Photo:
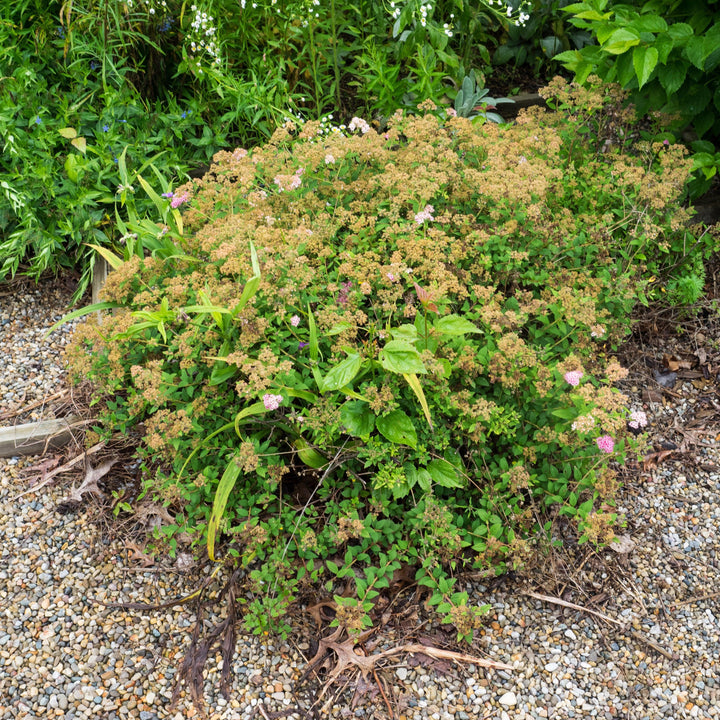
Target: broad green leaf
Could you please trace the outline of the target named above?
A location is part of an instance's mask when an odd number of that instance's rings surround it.
[[[334,336],[354,327],[355,327],[351,322],[343,321],[333,326],[330,330],[324,332],[325,336]]]
[[[406,380],[417,397],[420,403],[430,428],[433,429],[433,425],[428,404],[419,380],[415,374],[408,374],[404,373],[403,376]]]
[[[656,38],[654,45],[658,52],[658,62],[664,65],[667,63],[668,57],[674,45],[673,41],[668,33],[663,33]]]
[[[375,417],[366,403],[359,401],[351,401],[346,403],[341,407],[340,414],[340,418],[342,423],[350,435],[366,440],[368,439],[375,426]]]
[[[77,137],[71,140],[71,144],[82,153],[85,154],[87,149],[87,143],[86,138],[82,137]]]
[[[429,492],[432,487],[432,477],[426,468],[419,468],[417,472],[417,483],[420,488],[425,492]]]
[[[680,88],[684,84],[687,71],[687,66],[680,62],[675,62],[666,66],[659,74],[659,80],[669,97],[674,95]]]
[[[416,341],[418,337],[418,331],[414,324],[405,324],[395,328],[391,329],[390,332],[394,340],[400,340],[408,343],[412,343]]]
[[[675,42],[676,47],[684,44],[688,39],[693,37],[694,33],[693,29],[689,24],[680,22],[681,23],[674,23],[668,27],[668,33]]]
[[[702,37],[698,37],[696,36],[689,39],[685,47],[685,54],[692,64],[700,70],[704,70],[704,67],[706,55],[706,47]]]
[[[395,410],[388,415],[376,418],[376,425],[377,429],[385,438],[394,443],[407,445],[415,449],[417,448],[417,434],[411,419],[401,410]]]
[[[211,561],[215,562],[215,556],[214,552],[216,535],[223,517],[229,496],[236,482],[241,470],[235,458],[232,458],[226,468],[216,490],[213,506],[207,529],[207,541],[208,555]]]
[[[58,130],[58,133],[63,137],[69,139],[73,139],[77,137],[77,132],[74,128],[69,127],[63,128]]]
[[[388,342],[380,352],[380,361],[382,366],[388,371],[400,374],[425,373],[427,372],[423,363],[420,355],[414,345],[402,340],[393,340]]]
[[[463,480],[451,463],[442,459],[434,459],[428,463],[427,470],[435,483],[447,488],[460,488],[464,486]]]
[[[647,82],[656,66],[658,61],[658,51],[655,47],[637,46],[633,52],[633,63],[638,82],[640,89]]]
[[[445,335],[458,336],[470,333],[481,333],[482,331],[471,322],[459,315],[451,314],[442,317],[437,320],[434,325],[437,330]]]
[[[625,52],[634,46],[638,45],[640,41],[639,33],[629,28],[620,28],[613,31],[604,43],[602,43],[602,49],[606,52],[612,54],[620,54]]]
[[[630,27],[640,33],[646,32],[649,33],[658,33],[665,32],[668,28],[667,22],[663,18],[658,15],[646,14],[638,17],[632,20]]]
[[[360,355],[356,353],[352,353],[344,360],[330,370],[324,378],[321,391],[326,392],[339,389],[347,385],[353,380],[360,370],[362,363]]]
[[[107,248],[97,245],[88,243],[87,245],[95,250],[105,259],[112,269],[116,270],[123,265],[123,259],[113,253]]]

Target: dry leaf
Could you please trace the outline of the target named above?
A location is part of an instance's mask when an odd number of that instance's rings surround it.
[[[676,451],[672,450],[664,450],[651,453],[644,458],[642,464],[645,471],[656,467],[664,460]]]
[[[617,536],[610,542],[609,547],[614,551],[620,554],[629,554],[635,547],[635,542],[631,539],[629,535],[625,534],[626,535]]]
[[[62,503],[74,502],[81,503],[85,494],[90,493],[99,496],[103,494],[98,485],[98,481],[104,477],[116,463],[118,459],[114,459],[104,463],[96,468],[93,468],[88,462],[88,469],[81,485],[78,488],[72,487],[69,496],[62,501]]]

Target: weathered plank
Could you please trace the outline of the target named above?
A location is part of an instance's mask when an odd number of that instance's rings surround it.
[[[68,418],[46,420],[4,428],[0,428],[0,457],[8,457],[24,455],[35,455],[42,454],[48,446],[55,448],[68,443],[72,438],[72,433],[70,426],[75,419],[73,416]]]

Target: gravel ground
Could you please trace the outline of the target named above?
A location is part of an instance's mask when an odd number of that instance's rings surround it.
[[[565,599],[613,618],[616,622],[522,594],[523,585],[510,579],[491,588],[476,584],[467,587],[477,601],[493,605],[488,621],[469,652],[513,665],[515,672],[489,671],[472,665],[422,664],[400,655],[379,671],[400,718],[453,720],[551,718],[647,719],[720,718],[720,531],[720,452],[712,434],[685,431],[701,402],[696,386],[678,383],[671,404],[654,398],[644,403],[654,437],[680,445],[653,469],[628,483],[620,501],[635,548],[627,555],[588,552],[575,568],[571,555],[560,556],[571,592]],[[68,480],[18,498],[29,482],[22,472],[38,458],[0,459],[0,532],[4,539],[0,556],[0,718],[188,718],[200,716],[184,695],[173,711],[168,710],[175,667],[188,642],[194,616],[183,606],[148,614],[97,605],[93,600],[162,602],[194,587],[191,577],[175,566],[143,568],[142,556],[100,533],[92,509],[61,515],[56,508],[68,492]],[[42,338],[48,326],[62,313],[70,293],[58,285],[0,294],[0,415],[58,390],[62,378],[62,352],[70,329]],[[286,644],[241,636],[234,665],[233,692],[227,702],[217,692],[219,661],[211,656],[205,689],[210,719],[274,718],[314,698],[292,694],[310,652],[310,636]],[[390,718],[382,695],[371,688],[355,708],[347,695],[326,694],[321,718]],[[563,588],[549,578],[544,588],[535,583],[536,593],[561,595]],[[52,417],[53,407],[40,405],[29,417]],[[437,638],[442,627],[427,623],[422,632]]]

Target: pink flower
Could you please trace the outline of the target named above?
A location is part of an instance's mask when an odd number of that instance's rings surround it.
[[[564,378],[566,382],[575,387],[579,385],[580,380],[583,376],[583,372],[575,370],[577,371],[569,371],[565,373]]]
[[[611,436],[605,435],[597,438],[596,443],[599,449],[603,452],[608,454],[613,452],[614,446],[614,441]]]
[[[171,202],[171,208],[176,209],[181,205],[185,203],[189,202],[190,198],[187,192],[185,192],[180,195],[173,195]]]
[[[431,221],[435,219],[432,214],[434,211],[434,206],[427,204],[424,209],[419,212],[415,215],[414,219],[417,224],[422,225],[426,221]]]
[[[644,427],[648,424],[646,412],[642,411],[632,411],[630,417],[630,421],[628,421],[628,426],[633,429],[639,429]]]
[[[300,323],[300,317],[296,315],[293,315],[290,320],[290,324],[294,327],[298,327]]]
[[[265,394],[263,397],[263,402],[266,410],[274,410],[278,409],[282,400],[282,395]]]

